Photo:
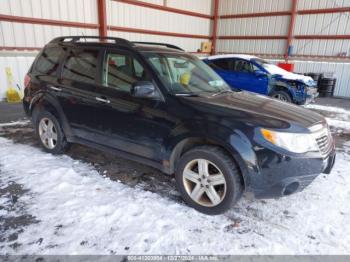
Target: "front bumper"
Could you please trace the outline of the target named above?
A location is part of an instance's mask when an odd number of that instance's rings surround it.
[[[294,158],[278,154],[268,149],[264,149],[263,152],[259,152],[257,156],[259,160],[260,168],[259,172],[252,172],[249,176],[249,186],[247,187],[247,191],[252,193],[257,198],[277,198],[299,192],[309,185],[319,174],[324,173],[329,174],[333,168],[336,154],[334,148],[326,157],[314,158]]]
[[[318,90],[317,92],[317,88],[312,87],[311,89],[310,87],[308,88],[307,89],[305,104],[313,103],[315,100],[319,95]]]

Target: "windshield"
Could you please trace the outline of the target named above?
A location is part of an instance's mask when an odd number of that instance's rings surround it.
[[[266,61],[262,59],[254,59],[255,62],[261,66],[272,75],[284,75],[289,74],[291,73],[277,66]]]
[[[216,93],[231,90],[227,84],[208,66],[198,58],[194,56],[186,54],[162,53],[149,53],[145,52],[144,55],[159,75],[161,79],[170,92],[174,94],[189,94],[212,93]]]

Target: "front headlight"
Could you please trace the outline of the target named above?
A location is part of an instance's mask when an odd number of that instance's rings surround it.
[[[318,151],[318,147],[315,139],[311,134],[295,133],[279,132],[266,129],[262,128],[261,133],[264,138],[271,143],[277,146],[287,150],[294,153],[304,153],[312,151]]]

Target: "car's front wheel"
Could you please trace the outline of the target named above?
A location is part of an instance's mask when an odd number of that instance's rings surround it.
[[[39,140],[45,150],[50,153],[57,154],[62,153],[68,149],[69,145],[62,130],[59,122],[55,116],[49,112],[43,111],[38,113],[39,114],[35,117],[36,129],[36,133]]]
[[[175,176],[178,189],[181,193],[184,200],[188,205],[203,213],[214,215],[222,213],[226,211],[238,201],[242,194],[243,189],[241,176],[237,166],[231,157],[224,151],[218,147],[208,146],[199,146],[185,153],[181,158],[177,167]]]
[[[281,90],[279,91],[273,91],[270,96],[281,101],[291,103],[292,101],[292,99],[289,93],[285,91]]]

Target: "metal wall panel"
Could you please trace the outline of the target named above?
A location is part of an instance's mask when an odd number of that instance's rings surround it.
[[[312,9],[331,8],[341,7],[346,6],[350,6],[350,0],[298,0],[298,10]]]
[[[253,13],[263,12],[280,11],[286,11],[290,10],[291,6],[290,0],[248,0],[220,0],[219,11],[220,15],[240,14]]]
[[[168,43],[176,45],[182,48],[187,51],[194,52],[199,48],[202,41],[206,41],[203,39],[184,38],[176,37],[163,36],[135,33],[122,32],[112,31],[108,31],[108,35],[116,37],[119,37],[127,39],[131,41],[148,41],[155,42]]]
[[[166,0],[164,1],[166,5],[166,6],[185,10],[195,12],[201,13],[209,15],[213,15],[212,14],[213,7],[212,9],[213,1],[211,0]]]
[[[218,23],[218,36],[266,36],[287,35],[290,17],[288,16],[270,16],[268,17],[256,17],[246,18],[224,19],[220,19]],[[219,7],[219,15],[239,14],[258,13],[264,12],[287,11],[291,9],[291,0],[285,0],[278,1],[272,0],[252,0],[248,1],[244,0],[221,0]],[[217,52],[251,53],[278,54],[282,55],[285,50],[285,40],[218,40],[217,47]]]
[[[57,20],[77,22],[93,23],[97,23],[97,0],[0,0],[0,13],[8,15],[31,17]]]
[[[289,20],[289,16],[276,16],[274,17],[265,17],[247,18],[225,19],[220,19],[218,25],[218,35],[222,36],[229,35],[249,36],[254,35],[286,35],[288,31]]]
[[[20,56],[12,56],[14,55],[8,56],[9,55],[0,54],[0,100],[2,100],[6,98],[7,85],[7,80],[5,71],[6,67],[10,67],[13,75],[15,88],[18,84],[23,91],[23,83],[24,77],[33,61],[35,57],[34,54],[28,56],[24,56],[20,54],[17,54]]]
[[[283,54],[285,47],[285,40],[217,40],[217,47],[218,53],[246,53],[267,54]]]
[[[306,55],[329,56],[337,56],[341,53],[345,53],[350,54],[350,40],[293,40],[293,55]]]
[[[292,61],[295,65],[295,72],[304,73],[329,73],[333,74],[337,80],[334,95],[340,97],[346,97],[350,98],[350,90],[349,86],[350,80],[350,63],[343,63],[327,62],[305,61]],[[279,62],[283,62],[285,60],[268,60],[276,64]]]
[[[134,28],[169,32],[204,35],[210,35],[210,28],[211,23],[210,19],[196,17],[184,15],[148,8],[141,7],[114,1],[110,1],[108,4],[107,13],[108,18],[107,20],[108,25]]]
[[[350,35],[350,13],[334,13],[332,14],[300,15],[296,17],[295,31],[295,35]],[[337,56],[341,53],[350,54],[350,40],[293,40],[293,55],[306,55]],[[300,8],[307,9],[315,8],[340,7],[337,5],[330,5],[326,3],[333,1],[326,1],[324,6],[317,5],[317,6],[309,4]],[[316,1],[308,1],[311,2],[318,2]]]
[[[6,46],[29,47],[43,47],[44,45],[55,37],[66,35],[98,35],[98,30],[94,29],[77,28],[69,27],[56,26],[42,25],[26,24],[0,21],[0,46]]]

